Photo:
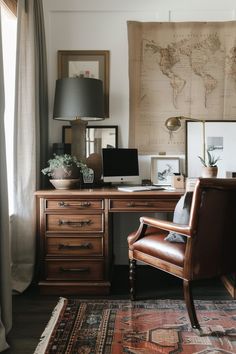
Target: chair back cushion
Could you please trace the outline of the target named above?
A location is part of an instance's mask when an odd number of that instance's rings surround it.
[[[174,212],[173,218],[173,222],[179,224],[184,224],[188,225],[189,221],[191,205],[192,201],[193,192],[186,192],[180,199],[176,205]],[[174,232],[171,231],[165,238],[166,241],[173,242],[186,243],[186,238],[185,236],[178,233]]]

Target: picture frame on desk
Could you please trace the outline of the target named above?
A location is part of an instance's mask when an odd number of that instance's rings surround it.
[[[110,52],[107,50],[58,50],[58,78],[77,77],[87,77],[94,78],[102,80],[103,84],[104,96],[104,101],[105,117],[108,118],[109,116],[109,64]]]
[[[175,156],[171,157],[161,156],[157,156],[159,157],[151,157],[151,180],[154,185],[166,185],[170,186],[171,184],[172,175],[180,173],[180,158]]]
[[[210,153],[215,157],[219,157],[219,161],[217,162],[218,172],[217,177],[225,179],[227,171],[236,171],[236,161],[233,157],[236,150],[236,120],[214,121],[209,121],[209,120],[205,122],[205,151],[209,150]],[[198,156],[203,156],[203,135],[202,122],[186,121],[186,173],[187,177],[194,178],[200,177],[202,172],[202,164]]]

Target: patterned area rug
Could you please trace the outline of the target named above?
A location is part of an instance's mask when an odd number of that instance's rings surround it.
[[[118,354],[122,353],[131,354],[150,354],[159,353],[163,354],[186,353],[212,354],[221,353],[236,353],[236,301],[195,301],[198,317],[201,327],[201,332],[193,330],[190,325],[186,310],[185,303],[181,301],[166,300],[138,301],[133,302],[121,300],[91,300],[67,299],[61,298],[58,303],[36,349],[35,354],[73,354],[77,353],[84,354]]]

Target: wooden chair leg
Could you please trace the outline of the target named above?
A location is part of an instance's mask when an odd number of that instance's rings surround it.
[[[188,313],[192,328],[196,329],[200,329],[200,327],[196,314],[192,293],[192,283],[186,280],[183,280],[184,296],[187,309]]]
[[[129,262],[129,275],[130,291],[130,298],[133,302],[135,299],[135,278],[136,264],[136,260],[134,259],[130,259]]]

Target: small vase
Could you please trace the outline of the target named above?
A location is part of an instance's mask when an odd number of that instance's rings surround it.
[[[202,170],[202,177],[205,178],[216,178],[217,176],[218,171],[218,167],[216,166],[212,167],[203,167]]]

